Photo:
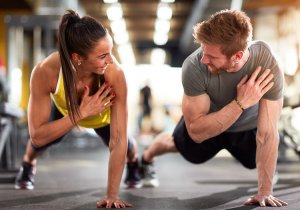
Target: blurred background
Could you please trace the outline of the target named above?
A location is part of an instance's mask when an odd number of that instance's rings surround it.
[[[284,70],[286,82],[283,116],[280,124],[286,140],[283,147],[290,148],[295,152],[299,151],[298,142],[299,124],[300,84],[300,0],[294,0],[140,0],[12,0],[0,0],[0,76],[1,80],[0,97],[0,117],[1,121],[0,132],[0,151],[2,167],[14,167],[16,157],[15,156],[28,139],[26,112],[29,94],[29,83],[31,71],[36,64],[51,53],[56,50],[56,35],[59,21],[65,10],[70,9],[76,10],[80,15],[89,15],[95,18],[109,30],[114,40],[113,53],[122,65],[126,74],[128,86],[129,124],[128,130],[130,135],[135,136],[141,144],[149,144],[157,133],[163,131],[171,132],[181,115],[181,97],[183,92],[181,82],[181,65],[184,59],[198,47],[192,36],[192,30],[193,26],[221,9],[239,9],[244,11],[250,16],[254,29],[254,39],[260,39],[268,42],[277,56]],[[94,136],[93,132],[84,130],[84,132],[74,130],[75,136],[89,135]]]

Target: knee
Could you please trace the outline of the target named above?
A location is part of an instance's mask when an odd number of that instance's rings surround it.
[[[248,162],[244,162],[241,164],[244,164],[242,165],[248,169],[255,169],[256,167],[256,163],[254,162],[255,163]]]
[[[159,147],[167,149],[171,149],[174,148],[175,145],[173,139],[172,135],[171,135],[167,133],[162,133],[158,135],[154,141],[154,143],[158,145]]]

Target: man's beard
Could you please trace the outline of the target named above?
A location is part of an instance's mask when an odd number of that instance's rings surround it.
[[[216,74],[226,71],[234,67],[234,65],[235,65],[237,64],[231,61],[229,61],[222,66],[218,67],[218,68],[213,65],[209,65],[209,64],[207,65],[208,69],[211,73]]]

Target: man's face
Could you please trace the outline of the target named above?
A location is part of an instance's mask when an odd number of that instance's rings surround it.
[[[208,66],[208,70],[213,73],[219,73],[223,71],[229,71],[233,68],[235,64],[232,60],[233,59],[229,59],[221,52],[220,47],[219,45],[203,44],[201,44],[202,49],[203,53],[201,60],[201,63],[206,65]]]

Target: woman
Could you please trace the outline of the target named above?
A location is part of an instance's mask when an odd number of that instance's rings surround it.
[[[106,198],[97,202],[97,206],[124,208],[130,206],[130,204],[118,198],[119,188],[126,157],[128,158],[126,183],[130,186],[136,186],[140,184],[138,172],[136,144],[131,140],[127,141],[127,90],[125,76],[119,65],[111,53],[113,45],[112,39],[105,28],[93,18],[87,16],[80,18],[73,10],[68,10],[64,15],[61,20],[58,32],[58,51],[50,55],[35,67],[31,75],[30,90],[30,96],[28,108],[28,119],[30,138],[15,185],[15,189],[33,189],[33,179],[37,157],[51,145],[60,141],[63,136],[75,126],[81,126],[94,129],[109,147],[110,153],[108,175],[108,186]],[[35,110],[39,110],[38,115]]]

